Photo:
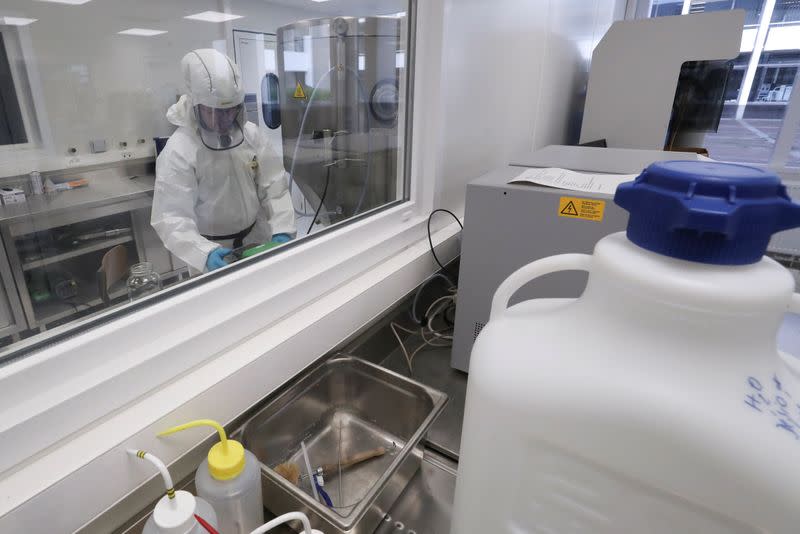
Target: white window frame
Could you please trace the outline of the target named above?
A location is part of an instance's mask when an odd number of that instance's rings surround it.
[[[442,116],[440,102],[441,50],[444,0],[418,1],[409,25],[412,45],[427,53],[415,55],[413,94],[413,127],[411,145],[410,200],[264,259],[220,275],[210,273],[208,282],[0,367],[0,496],[0,531],[30,531],[42,509],[61,509],[59,530],[75,529],[151,476],[133,469],[119,456],[126,446],[152,447],[170,463],[198,441],[198,435],[181,437],[168,446],[155,438],[153,430],[187,417],[210,416],[227,423],[398,300],[436,269],[428,249],[426,221],[441,191],[439,151]],[[443,217],[435,221],[434,245],[441,246],[442,258],[455,258],[457,225]]]

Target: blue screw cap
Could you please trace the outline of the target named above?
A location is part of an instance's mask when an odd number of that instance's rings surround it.
[[[650,164],[634,181],[619,185],[614,199],[617,204],[630,213],[627,234],[629,240],[645,249],[679,259],[718,265],[742,265],[758,262],[765,253],[772,234],[800,226],[800,205],[792,202],[778,176],[766,170],[750,166],[713,162],[687,161],[667,161]]]

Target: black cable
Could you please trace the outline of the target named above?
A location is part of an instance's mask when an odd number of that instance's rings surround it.
[[[325,184],[318,208],[317,209],[312,220],[306,235],[310,235],[313,228],[324,204],[328,190],[329,186],[330,178],[331,166],[329,165],[326,170],[326,175]]]
[[[445,266],[436,255],[432,241],[431,232],[431,222],[434,215],[439,212],[447,213],[453,217],[463,232],[463,225],[457,216],[452,212],[446,209],[439,208],[432,211],[428,218],[427,227],[428,239],[430,247],[431,253],[438,266],[446,273],[450,276],[450,280],[453,285],[457,285],[457,277],[450,271]]]

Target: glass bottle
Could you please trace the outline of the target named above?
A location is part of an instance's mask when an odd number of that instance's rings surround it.
[[[157,292],[162,288],[161,277],[153,268],[152,262],[141,262],[132,266],[130,270],[130,275],[127,281],[127,289],[130,302]]]

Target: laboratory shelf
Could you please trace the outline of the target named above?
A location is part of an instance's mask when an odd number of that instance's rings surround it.
[[[22,270],[26,272],[38,268],[57,263],[73,258],[101,250],[113,248],[115,246],[133,241],[133,236],[125,236],[116,238],[77,247],[70,251],[23,263]]]
[[[80,302],[70,303],[60,300],[53,300],[41,303],[34,304],[34,309],[36,317],[36,326],[44,326],[75,314],[95,308],[103,304],[102,300],[98,297],[94,297]],[[123,296],[127,295],[127,288],[123,288],[109,293],[112,301]],[[80,295],[74,299],[82,299]]]

